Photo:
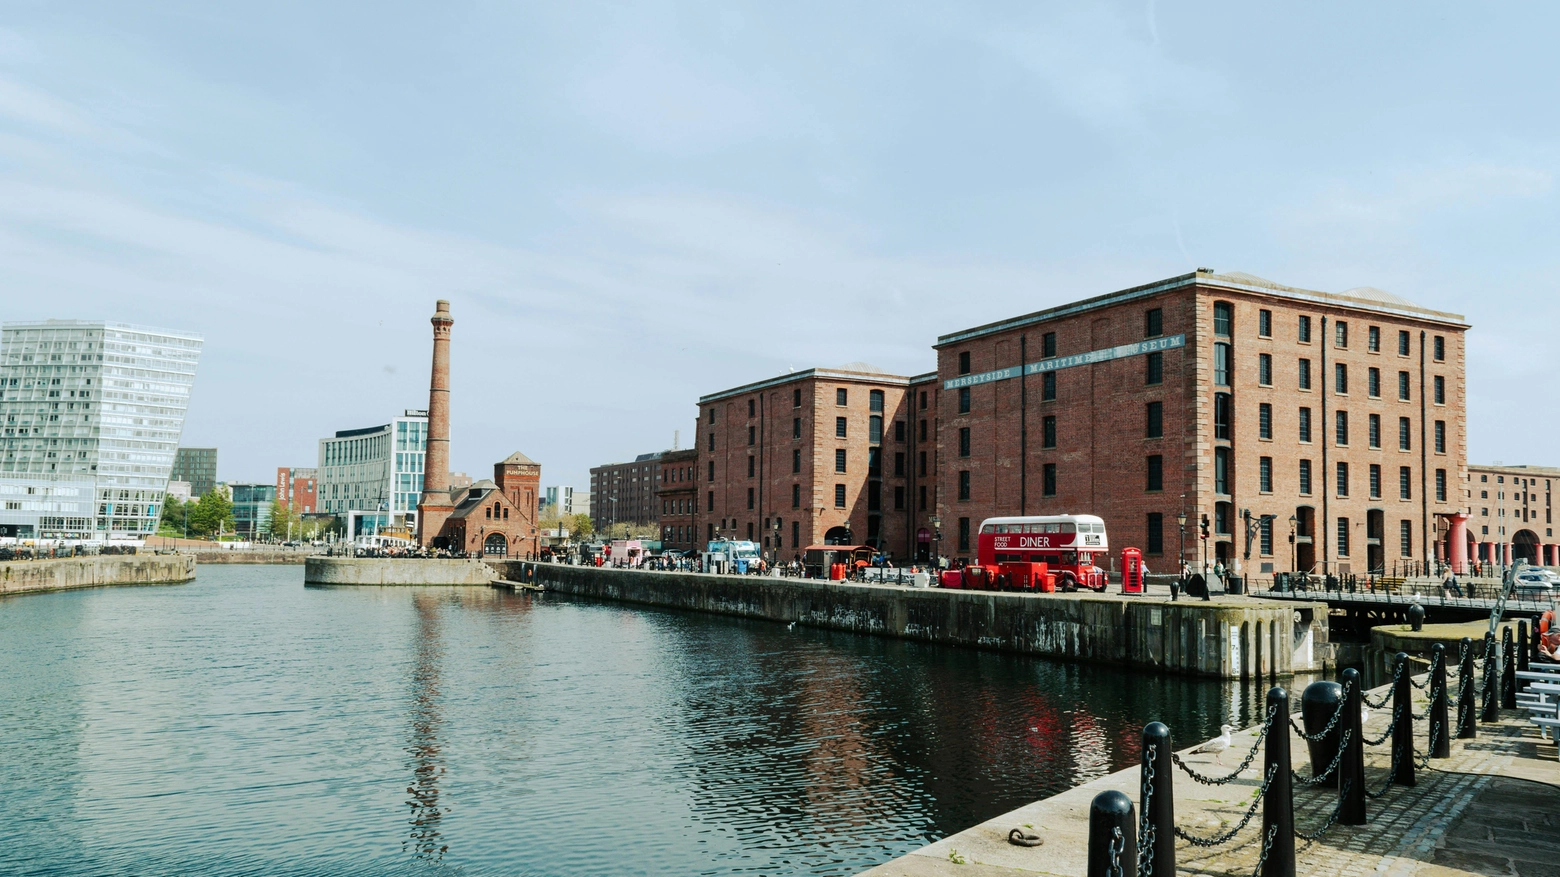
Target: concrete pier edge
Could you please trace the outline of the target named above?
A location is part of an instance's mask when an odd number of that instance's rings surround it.
[[[98,555],[44,560],[12,561],[0,563],[0,595],[40,593],[89,588],[130,585],[179,584],[195,579],[196,563],[194,557],[187,555]]]
[[[488,561],[502,579],[543,585],[549,590],[573,595],[800,624],[938,644],[1135,667],[1218,678],[1277,677],[1322,670],[1330,658],[1325,604],[1273,604],[1246,598],[1171,601],[1155,596],[1033,594],[950,590],[784,578],[629,570],[494,559]]]

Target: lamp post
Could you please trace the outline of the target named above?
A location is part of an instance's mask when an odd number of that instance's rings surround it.
[[[773,519],[774,540],[773,543],[773,563],[777,568],[779,564],[779,552],[782,524],[781,520],[777,515]]]
[[[1296,531],[1298,520],[1296,516],[1292,514],[1288,519],[1289,527],[1290,525],[1289,541],[1291,549],[1291,572],[1296,571],[1297,553]]]
[[[941,532],[940,533],[941,522],[940,517],[934,515],[930,520],[933,530],[934,552],[934,556],[932,560],[932,565],[935,570],[941,570],[940,562],[941,562],[940,548]]]
[[[1176,579],[1172,583],[1171,587],[1172,593],[1172,601],[1176,600],[1178,589],[1184,588],[1186,568],[1184,554],[1185,525],[1188,518],[1184,509],[1178,513],[1176,520],[1178,524],[1179,536],[1178,566]]]

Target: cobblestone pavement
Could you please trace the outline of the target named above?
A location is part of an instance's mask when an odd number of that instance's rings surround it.
[[[1501,723],[1481,724],[1477,740],[1453,740],[1450,759],[1432,759],[1412,787],[1392,785],[1380,798],[1368,801],[1368,824],[1361,826],[1335,825],[1316,841],[1296,840],[1297,873],[1441,877],[1454,874],[1560,875],[1560,766],[1554,744],[1540,739],[1524,712],[1505,711]],[[1084,875],[1088,804],[1101,790],[1118,789],[1138,800],[1138,769],[1132,768],[1010,813],[867,872],[872,877]],[[1246,813],[1259,786],[1261,753],[1238,781],[1222,786],[1197,785],[1179,770],[1175,779],[1176,822],[1186,831],[1205,837],[1227,832]],[[1261,810],[1232,842],[1208,850],[1177,841],[1177,873],[1229,877],[1250,877],[1258,864]],[[1312,834],[1326,823],[1337,805],[1337,790],[1295,786],[1296,830]],[[1256,742],[1255,728],[1237,735],[1221,761],[1181,753],[1201,773],[1229,774]],[[1372,793],[1383,790],[1391,763],[1390,743],[1366,748],[1366,783]],[[1034,827],[1046,840],[1039,848],[1018,848],[1004,842],[1009,829],[1021,825]],[[1391,710],[1373,710],[1365,729],[1366,739],[1380,738],[1388,726]],[[1295,735],[1292,741],[1296,772],[1310,774],[1304,743]],[[1416,720],[1414,738],[1422,753],[1430,731],[1425,720]],[[1415,711],[1425,712],[1422,696]]]

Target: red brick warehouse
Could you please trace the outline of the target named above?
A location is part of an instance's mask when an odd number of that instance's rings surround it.
[[[903,559],[917,552],[917,505],[932,474],[916,467],[928,433],[918,434],[911,421],[918,392],[930,386],[932,374],[916,378],[888,374],[858,363],[835,369],[810,369],[702,396],[697,431],[697,521],[705,541],[721,536],[759,542],[768,556],[788,560],[808,545],[825,542],[875,545]]]
[[[1137,545],[1165,572],[1175,568],[1177,514],[1188,515],[1187,558],[1199,559],[1198,522],[1209,517],[1207,556],[1254,573],[1293,568],[1363,573],[1399,560],[1461,555],[1463,534],[1444,547],[1450,529],[1463,523],[1458,486],[1466,481],[1464,318],[1423,308],[1373,288],[1335,294],[1281,286],[1251,275],[1198,272],[943,336],[938,342],[936,510],[943,520],[946,553],[972,557],[975,530],[986,516],[1088,512],[1105,518],[1114,549]]]

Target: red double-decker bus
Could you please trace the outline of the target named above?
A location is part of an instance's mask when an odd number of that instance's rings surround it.
[[[1089,515],[1052,515],[1048,516],[1003,517],[985,519],[979,528],[977,557],[980,566],[995,570],[1006,564],[1045,564],[1060,590],[1071,590],[1081,587],[1103,592],[1108,584],[1106,574],[1095,561],[1109,550],[1104,522],[1100,517]]]

